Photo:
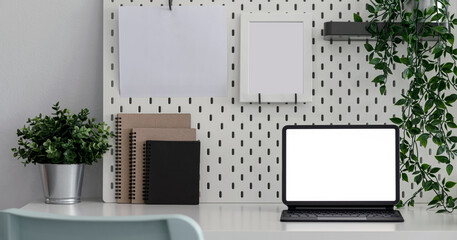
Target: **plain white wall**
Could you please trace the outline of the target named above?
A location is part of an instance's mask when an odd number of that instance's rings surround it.
[[[15,207],[20,207],[31,201],[43,199],[41,182],[37,166],[31,165],[24,167],[19,160],[13,158],[11,148],[16,146],[17,142],[16,130],[24,125],[28,117],[33,117],[40,113],[47,114],[51,112],[51,107],[55,102],[60,101],[62,106],[69,108],[72,112],[76,112],[85,107],[89,108],[92,117],[102,120],[102,0],[0,0],[0,209]],[[101,163],[87,167],[83,187],[83,197],[101,197],[102,187],[102,168]]]

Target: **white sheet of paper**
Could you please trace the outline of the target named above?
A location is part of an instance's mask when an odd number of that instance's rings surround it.
[[[286,23],[280,22],[250,22],[249,57],[249,85],[248,94],[288,94],[303,93],[303,69],[304,61],[303,56],[304,40],[303,23],[296,23],[290,22]]]
[[[123,6],[119,8],[120,93],[121,97],[166,97],[227,96],[227,23],[225,6],[175,6],[171,12],[167,7]]]

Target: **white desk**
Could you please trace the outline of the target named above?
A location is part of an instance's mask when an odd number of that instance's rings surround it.
[[[281,204],[203,204],[195,206],[145,205],[117,204],[86,200],[76,205],[51,205],[38,202],[28,204],[22,209],[57,214],[88,216],[114,216],[160,214],[172,214],[177,213],[189,216],[199,223],[204,233],[206,240],[216,239],[220,240],[229,239],[233,240],[256,239],[288,239],[292,240],[299,239],[335,239],[344,240],[361,239],[374,240],[397,239],[408,240],[433,239],[440,240],[449,239],[457,240],[457,213],[449,214],[436,214],[432,211],[426,211],[424,206],[417,206],[412,209],[401,210],[405,223],[283,223],[279,221],[281,211],[287,207]]]

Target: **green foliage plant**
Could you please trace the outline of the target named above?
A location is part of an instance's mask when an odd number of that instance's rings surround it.
[[[457,19],[447,11],[450,7],[449,0],[435,0],[433,6],[426,9],[419,9],[419,0],[372,0],[366,6],[369,16],[367,29],[375,40],[375,44],[366,43],[365,47],[369,54],[369,63],[382,72],[372,80],[379,88],[381,95],[386,94],[386,84],[394,66],[399,65],[403,66],[402,78],[410,83],[406,92],[399,97],[395,104],[403,109],[400,116],[389,119],[401,128],[400,149],[401,177],[405,182],[413,181],[419,187],[407,200],[398,202],[397,207],[414,206],[416,196],[422,192],[432,191],[435,197],[427,204],[441,212],[453,212],[457,207],[457,197],[452,195],[451,189],[457,184],[452,181],[448,181],[445,176],[439,179],[438,174],[443,169],[447,175],[451,175],[457,151],[456,145],[457,137],[453,131],[457,127],[453,114],[448,110],[457,99],[456,63],[457,55],[457,50],[454,46],[454,36],[451,31],[457,23]],[[431,141],[438,148],[434,154],[435,163],[422,163],[420,160],[419,147],[426,147]],[[361,22],[362,18],[354,13],[354,20]],[[414,4],[412,10],[406,8],[404,4]],[[398,52],[399,47],[406,50],[404,55]],[[431,37],[435,37],[430,42],[426,39]]]
[[[96,123],[94,118],[89,119],[89,111],[87,108],[83,109],[77,114],[71,114],[68,109],[61,109],[58,101],[52,108],[54,111],[51,116],[43,116],[40,114],[34,118],[26,120],[27,126],[17,130],[18,142],[18,147],[12,149],[15,158],[24,159],[24,166],[31,163],[50,164],[85,164],[90,165],[102,157],[102,155],[112,147],[109,143],[109,138],[114,136],[109,127],[104,122]]]

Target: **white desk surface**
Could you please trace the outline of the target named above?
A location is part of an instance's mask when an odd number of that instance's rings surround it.
[[[424,205],[419,205],[414,208],[401,209],[405,223],[287,223],[279,222],[281,211],[287,207],[281,204],[216,204],[184,205],[150,205],[105,203],[92,200],[86,200],[79,204],[73,205],[53,205],[40,202],[35,202],[25,205],[23,209],[48,213],[81,216],[116,216],[158,214],[184,214],[196,220],[200,225],[207,240],[216,239],[267,239],[338,239],[342,240],[351,239],[400,239],[404,240],[409,239],[436,239],[441,240],[450,239],[457,240],[457,212],[450,214],[437,214],[433,211],[427,211]]]

